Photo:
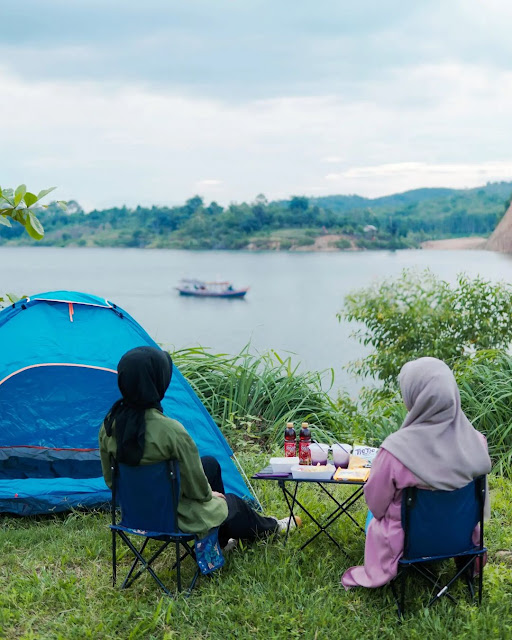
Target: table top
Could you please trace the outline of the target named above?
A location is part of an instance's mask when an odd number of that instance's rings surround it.
[[[291,482],[328,483],[340,485],[357,485],[362,486],[366,484],[366,481],[358,480],[342,480],[310,478],[293,478],[292,473],[273,473],[271,465],[270,465],[251,476],[251,479],[260,480],[267,480]]]

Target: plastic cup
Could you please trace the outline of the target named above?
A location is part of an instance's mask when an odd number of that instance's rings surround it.
[[[350,452],[352,448],[349,444],[344,444],[336,443],[332,445],[333,462],[336,467],[347,468],[350,460]]]
[[[313,443],[309,445],[311,457],[311,464],[314,465],[320,464],[323,465],[327,464],[329,445],[320,443]]]

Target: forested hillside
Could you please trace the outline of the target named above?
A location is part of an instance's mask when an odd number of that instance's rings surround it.
[[[70,201],[67,214],[52,204],[40,216],[46,234],[41,244],[63,246],[146,247],[196,249],[274,249],[307,248],[315,243],[315,238],[322,236],[333,238],[334,248],[401,248],[417,246],[423,240],[472,235],[488,236],[502,217],[512,192],[512,182],[500,182],[469,190],[437,189],[421,189],[374,199],[363,198],[355,195],[312,198],[293,196],[290,200],[269,202],[262,194],[250,203],[233,203],[224,208],[215,202],[207,203],[199,196],[191,197],[183,206],[165,207],[120,207],[84,213],[78,203]],[[0,228],[0,244],[24,244],[29,242],[21,226]]]

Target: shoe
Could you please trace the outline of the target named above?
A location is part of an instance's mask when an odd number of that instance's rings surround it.
[[[297,516],[292,516],[294,517],[289,517],[277,520],[278,528],[279,532],[282,533],[286,532],[289,528],[290,530],[295,527],[302,527],[302,522],[301,518]]]
[[[223,552],[226,553],[231,551],[237,547],[238,545],[238,540],[231,538],[230,538],[227,543],[222,549]]]

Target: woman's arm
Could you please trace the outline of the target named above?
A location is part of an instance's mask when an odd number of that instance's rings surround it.
[[[186,430],[182,426],[182,430],[176,433],[175,446],[175,454],[179,463],[181,487],[182,495],[190,499],[205,502],[212,500],[212,492],[204,471],[196,445]]]
[[[366,503],[375,518],[380,519],[385,515],[395,495],[396,487],[394,480],[393,457],[385,449],[380,449],[372,464],[370,475],[364,490]]]
[[[99,443],[100,457],[103,475],[106,485],[110,488],[112,488],[112,478],[110,460],[110,454],[108,450],[107,442],[107,438],[104,426],[102,426],[99,433]]]

